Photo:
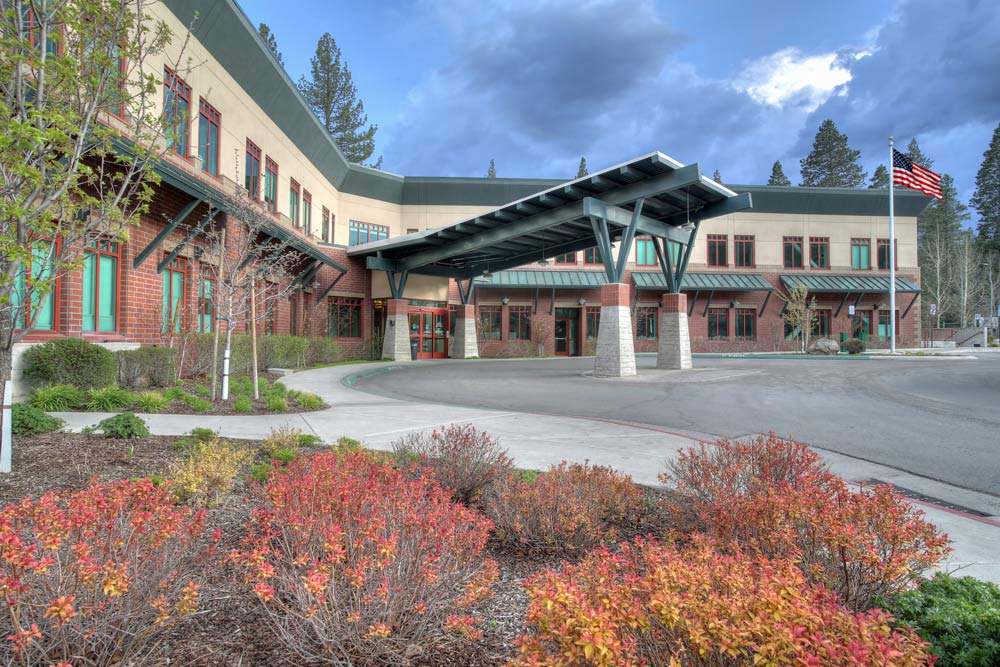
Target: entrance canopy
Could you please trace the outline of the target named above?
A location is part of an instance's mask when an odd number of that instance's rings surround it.
[[[348,255],[367,258],[368,269],[388,271],[394,290],[409,273],[451,277],[460,281],[597,246],[603,259],[608,282],[620,282],[629,250],[636,234],[661,240],[657,244],[670,240],[686,246],[688,258],[701,220],[751,208],[750,194],[738,194],[702,175],[699,164],[684,165],[657,152],[541,192],[467,220],[426,231],[355,246],[348,249]],[[615,241],[622,244],[618,263],[611,258],[611,246]],[[676,272],[683,274],[686,259]]]

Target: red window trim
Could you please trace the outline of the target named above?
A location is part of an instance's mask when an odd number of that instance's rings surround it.
[[[199,276],[197,303],[196,313],[197,321],[197,325],[196,329],[201,332],[203,320],[206,314],[205,309],[208,300],[204,299],[202,289],[203,283],[208,282],[212,283],[211,291],[213,300],[213,320],[211,324],[213,330],[205,333],[213,333],[217,322],[214,317],[216,313],[217,308],[214,302],[216,291],[216,277],[202,270]]]
[[[221,163],[221,140],[222,136],[221,127],[221,113],[205,99],[201,97],[199,99],[199,117],[205,117],[211,126],[213,123],[216,127],[216,133],[217,139],[215,147],[216,159],[215,161],[217,172]],[[219,173],[211,174],[208,168],[209,161],[206,158],[206,163],[201,167],[204,171],[215,177],[219,176]]]
[[[36,48],[36,36],[41,36],[41,31],[40,26],[35,19],[35,12],[33,8],[29,8],[27,16],[27,25],[25,26],[28,36],[29,45],[32,49]],[[65,26],[59,25],[55,31],[59,33],[59,39],[55,40],[56,46],[56,50],[55,55],[60,58],[64,53]]]
[[[636,327],[635,332],[636,340],[657,340],[659,335],[658,308],[655,306],[641,306],[636,308]],[[640,322],[644,325],[650,320],[653,320],[653,330],[654,334],[651,338],[648,334],[648,325],[646,328],[644,337],[640,339]]]
[[[856,237],[852,237],[850,245],[851,249],[851,270],[855,271],[874,270],[877,265],[877,256],[873,263],[871,253],[872,246],[870,238]],[[868,254],[868,261],[869,265],[867,269],[863,268],[853,268],[853,249],[856,245],[860,247],[867,247],[869,251]]]
[[[186,257],[176,256],[169,266],[164,267],[164,272],[181,273],[183,277],[180,302],[178,307],[180,311],[180,333],[187,333],[187,293],[189,286],[189,277],[191,264]],[[168,335],[174,334],[174,328],[169,325],[172,323],[167,323],[167,329],[164,333]],[[168,297],[168,304],[172,303],[172,292]],[[172,280],[167,280],[168,284],[172,290]],[[176,268],[173,266],[175,262],[181,265]],[[161,324],[161,332],[163,327]]]
[[[297,199],[296,214],[294,218],[291,217],[292,210],[289,210],[289,216],[294,227],[299,228],[300,226],[301,204],[301,186],[294,178],[290,178],[290,193],[294,193]]]
[[[640,262],[639,259],[639,252],[640,242],[653,242],[651,237],[635,237],[635,264],[638,266],[658,266],[658,261],[655,254],[654,254],[652,263]]]
[[[264,195],[266,198],[266,176],[269,171],[274,175],[273,181],[275,186],[274,196],[269,204],[268,209],[273,213],[277,213],[277,203],[279,191],[279,165],[269,156],[265,156],[265,186]]]
[[[604,262],[599,260],[599,255],[600,251],[598,247],[594,246],[593,248],[587,249],[584,252],[584,259],[583,263],[586,265],[599,265],[603,266]],[[595,261],[588,261],[587,257],[589,252],[593,252],[593,256],[595,259]]]
[[[832,263],[830,253],[830,237],[815,237],[809,236],[809,268],[812,270],[831,270]],[[813,245],[826,247],[826,257],[827,265],[820,267],[812,267],[812,249]]]
[[[248,138],[246,140],[246,154],[256,160],[258,164],[255,182],[256,187],[254,192],[248,192],[253,201],[261,201],[261,169],[263,166],[263,154],[261,148],[256,145],[253,141]]]
[[[380,233],[384,231],[388,239],[390,230],[388,226],[375,223],[371,223],[355,220],[349,220],[349,230],[357,230],[359,233],[363,231],[367,234],[369,239],[372,231]]]
[[[332,234],[333,230],[330,221],[331,216],[330,211],[326,206],[322,206],[322,223],[321,232],[323,242],[332,243]]]
[[[724,234],[708,234],[706,238],[706,265],[712,267],[728,268],[728,235]],[[712,250],[713,244],[718,244],[723,243],[723,263],[712,262]],[[716,260],[718,260],[718,248],[716,248]]]
[[[555,257],[554,258],[554,264],[559,265],[578,265],[577,257],[575,252],[571,253],[564,253]],[[572,257],[572,261],[565,261],[564,258],[567,257]]]
[[[57,276],[54,281],[53,289],[49,296],[52,300],[53,308],[53,329],[33,330],[30,335],[37,332],[42,334],[57,333],[62,330],[60,323],[61,319],[60,314],[62,283],[62,276]],[[31,263],[33,256],[29,252],[28,259],[23,268],[26,282],[31,274]],[[56,248],[53,258],[53,263],[58,258],[61,251],[62,242],[61,237],[56,237],[54,241]],[[24,323],[30,322],[31,316],[31,300],[27,299],[24,312]],[[31,243],[38,241],[45,242],[53,242],[52,237],[41,237],[33,236]],[[21,332],[25,329],[15,327],[15,332]]]
[[[308,190],[302,189],[302,196],[301,211],[302,217],[302,227],[306,236],[311,236],[312,232],[312,195]],[[309,213],[308,220],[305,214],[307,209]]]
[[[183,119],[185,143],[183,147],[183,152],[179,151],[180,145],[177,141],[170,149],[175,153],[183,157],[188,157],[190,138],[191,108],[191,87],[170,68],[164,65],[164,107],[166,107],[168,99],[168,94],[172,92],[181,99],[187,102],[187,116]]]
[[[756,268],[755,235],[738,234],[734,236],[734,268]],[[751,256],[753,260],[751,264],[747,265],[741,265],[736,263],[739,256],[737,249],[741,243],[749,243],[751,248]]]
[[[880,270],[889,271],[888,267],[884,268],[879,267],[878,264],[879,250],[883,247],[889,247],[889,239],[885,238],[878,238],[876,245],[876,261],[875,266]],[[894,240],[894,252],[892,253],[895,266],[893,268],[897,271],[899,270],[898,253],[898,238]]]
[[[725,315],[725,333],[721,336],[713,336],[709,333],[708,338],[711,340],[727,340],[730,338],[729,331],[729,308],[721,307],[710,307],[706,314],[706,327],[710,327],[709,323],[713,315],[717,316],[721,315]]]
[[[756,340],[757,336],[757,309],[754,307],[745,307],[741,306],[736,308],[733,320],[733,338],[748,340]],[[753,333],[749,336],[739,334],[738,331],[741,318],[749,318],[751,325],[750,327]]]
[[[805,267],[805,245],[803,236],[783,236],[782,259],[782,264],[784,269],[801,270]],[[785,250],[787,246],[795,244],[796,243],[800,244],[800,258],[802,263],[798,266],[788,265],[785,262]]]
[[[344,305],[353,307],[357,305],[358,325],[359,336],[355,337],[351,336],[346,337],[336,336],[332,336],[337,340],[363,340],[364,336],[364,330],[363,328],[364,320],[362,311],[363,307],[363,298],[357,297],[341,297],[335,296],[327,298],[327,304],[328,314],[331,307]]]
[[[119,333],[121,326],[122,263],[122,241],[113,241],[108,237],[99,235],[92,238],[84,249],[85,253],[93,253],[99,255],[111,256],[116,258],[115,321],[115,331],[102,331],[97,328],[99,319],[97,315],[99,311],[100,279],[99,262],[95,275],[95,310],[95,327],[93,331],[83,331],[84,334]],[[101,249],[101,244],[106,244],[109,248],[112,243],[116,246],[114,251]]]
[[[479,336],[484,340],[504,340],[504,336],[502,307],[498,305],[480,305],[477,319],[479,323]],[[491,336],[490,338],[483,337],[485,333],[484,318],[489,313],[491,322],[495,313],[499,319],[498,323],[497,334],[495,338]]]
[[[527,305],[512,305],[507,307],[508,313],[508,326],[506,331],[508,340],[531,340],[531,313],[532,307]],[[520,318],[528,317],[528,338],[511,338],[510,334],[513,328],[513,322],[520,324]]]

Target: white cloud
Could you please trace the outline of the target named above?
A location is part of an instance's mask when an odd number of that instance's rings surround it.
[[[816,55],[804,55],[798,48],[790,47],[753,61],[744,69],[736,85],[737,89],[747,93],[758,102],[781,108],[791,105],[800,107],[807,112],[815,110],[840,88],[852,80],[848,62],[871,54],[867,50],[848,55],[834,52]]]

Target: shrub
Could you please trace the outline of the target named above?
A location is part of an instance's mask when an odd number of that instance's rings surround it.
[[[268,463],[264,463],[262,464],[256,464],[251,467],[251,472],[250,476],[253,481],[263,484],[267,481],[273,471],[272,466]]]
[[[325,336],[314,336],[306,339],[306,344],[303,361],[305,366],[313,366],[319,364],[336,362],[340,357],[340,349],[336,339]]]
[[[101,412],[111,412],[123,409],[131,405],[135,402],[135,396],[130,392],[114,385],[105,387],[89,389],[85,406],[88,411]]]
[[[576,551],[593,547],[616,537],[615,523],[641,509],[642,493],[629,477],[610,468],[563,462],[538,475],[532,482],[517,474],[509,474],[485,497],[484,510],[496,527],[496,536],[502,541],[522,549],[547,552]]]
[[[289,391],[285,385],[279,382],[275,382],[267,386],[261,388],[262,394],[266,396],[273,396],[286,397],[289,395]]]
[[[286,398],[278,395],[272,394],[265,396],[265,406],[268,410],[276,412],[284,412],[288,411],[288,403]]]
[[[11,426],[13,435],[22,436],[27,436],[52,432],[61,429],[65,423],[62,419],[50,416],[35,406],[28,404],[15,404],[12,408]]]
[[[309,447],[323,444],[323,439],[315,434],[307,433],[300,433],[297,438],[298,444],[301,447]]]
[[[170,402],[162,393],[153,391],[146,391],[135,395],[135,406],[140,412],[149,413],[155,413],[164,411],[169,407]]]
[[[4,653],[13,657],[13,664],[34,667],[56,664],[93,665],[142,664],[145,656],[152,654],[176,620],[196,611],[201,577],[206,575],[203,513],[175,505],[167,488],[145,479],[93,485],[77,492],[49,492],[36,500],[28,498],[0,510],[0,543],[5,545],[0,564],[0,580],[4,581],[5,611],[0,617],[0,636],[6,638]]]
[[[321,397],[311,393],[305,392],[298,392],[294,398],[297,404],[302,408],[306,410],[318,410],[324,407],[324,402]]]
[[[842,479],[829,472],[818,455],[802,443],[779,440],[773,433],[750,442],[721,441],[681,452],[660,479],[673,487],[665,507],[678,528],[708,533],[722,543],[737,542],[750,550],[767,556],[797,558],[807,576],[837,592],[851,609],[869,609],[877,596],[887,597],[907,588],[920,573],[936,564],[948,552],[947,539],[912,506],[887,486],[869,487],[853,493]]]
[[[182,400],[192,411],[199,413],[209,411],[214,405],[209,401],[190,394],[185,394]]]
[[[190,432],[190,436],[201,443],[210,442],[218,438],[217,433],[211,429],[202,427],[195,427]]]
[[[203,398],[209,398],[211,395],[211,389],[204,385],[198,385],[193,386],[193,391],[196,396]]]
[[[845,350],[850,354],[854,355],[859,354],[865,351],[865,344],[863,340],[856,338],[850,338],[845,341],[844,346]]]
[[[890,601],[888,608],[899,620],[915,628],[922,638],[932,643],[931,652],[938,656],[937,667],[990,667],[1000,663],[1000,587],[993,583],[980,581],[970,577],[957,578],[938,573],[931,579],[922,582],[917,590],[903,592]]]
[[[169,347],[157,347],[147,346],[132,350],[121,350],[113,353],[116,363],[118,385],[129,388],[150,387],[169,387],[177,377],[177,350]]]
[[[173,464],[168,475],[172,482],[172,491],[179,501],[202,507],[209,507],[218,504],[222,497],[231,490],[233,483],[241,468],[251,460],[252,452],[242,447],[221,442],[216,437],[209,441],[203,442],[186,458]]]
[[[277,450],[283,449],[296,451],[299,445],[299,438],[302,434],[300,430],[287,425],[283,425],[277,428],[273,428],[267,438],[262,441],[261,446],[265,453],[270,456]]]
[[[482,516],[451,501],[448,492],[428,478],[409,478],[401,472],[359,453],[337,456],[329,451],[294,460],[262,487],[262,505],[252,513],[245,550],[231,555],[269,617],[277,639],[302,659],[347,664],[405,664],[414,647],[426,653],[476,634],[471,619],[460,611],[489,594],[488,584],[496,577],[496,565],[482,557],[490,526]]]
[[[237,413],[248,413],[252,411],[253,407],[253,403],[251,398],[247,396],[239,396],[233,399],[232,406],[233,411]]]
[[[185,392],[180,386],[174,386],[164,390],[164,395],[168,400],[173,401],[184,400],[185,396],[191,396]]]
[[[281,449],[276,449],[270,453],[270,458],[277,461],[283,465],[286,465],[295,459],[298,455],[297,449],[291,449],[283,448]]]
[[[258,360],[260,369],[277,368],[297,368],[303,366],[307,343],[306,339],[300,336],[282,335],[273,335],[258,337]]]
[[[69,384],[59,384],[46,386],[35,389],[30,400],[31,405],[43,411],[66,411],[80,407],[84,403],[85,395],[83,391]]]
[[[253,384],[250,378],[242,376],[231,380],[230,391],[233,396],[251,396],[253,391]]]
[[[529,632],[518,640],[520,654],[511,667],[558,666],[666,665],[692,667],[741,667],[760,664],[782,667],[817,665],[918,667],[928,665],[926,646],[910,629],[894,630],[889,627],[890,617],[880,609],[856,614],[839,604],[837,598],[821,586],[809,584],[793,562],[717,552],[708,540],[697,539],[688,549],[654,542],[624,543],[616,553],[604,548],[586,557],[581,563],[541,573],[527,582]]]
[[[396,455],[407,459],[414,454],[420,458],[422,464],[431,468],[437,481],[443,486],[452,490],[457,501],[467,504],[474,503],[484,491],[508,473],[513,465],[506,452],[490,435],[470,425],[457,425],[453,424],[430,433],[415,433],[391,444]]]
[[[103,420],[97,424],[97,429],[103,431],[105,437],[117,439],[131,439],[135,438],[148,437],[150,433],[145,423],[142,419],[131,413],[122,413]]]
[[[24,369],[24,377],[34,384],[69,384],[82,389],[105,387],[114,384],[116,377],[116,369],[113,355],[110,351],[98,345],[77,338],[53,339],[41,345],[35,345],[26,350],[23,357]]]

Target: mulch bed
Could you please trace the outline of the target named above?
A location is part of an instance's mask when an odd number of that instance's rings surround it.
[[[52,490],[67,490],[85,487],[91,480],[110,481],[165,473],[182,454],[171,446],[177,437],[151,437],[138,440],[130,457],[127,443],[91,434],[56,433],[15,439],[12,474],[0,477],[0,506]],[[144,665],[198,667],[290,667],[303,664],[290,655],[270,634],[266,616],[254,599],[236,585],[226,568],[221,568],[202,589],[200,610],[184,622],[168,638],[158,659],[144,661]],[[520,554],[491,541],[486,554],[500,563],[500,577],[493,587],[495,594],[477,609],[484,637],[473,645],[454,651],[423,656],[413,661],[413,667],[500,667],[518,653],[513,641],[525,631],[524,619],[528,600],[521,584],[527,578],[549,567],[557,567],[567,560],[566,555],[546,556]],[[221,529],[223,551],[238,548],[251,509],[249,479],[241,476],[234,489],[221,504],[207,511],[207,527]],[[652,512],[619,531],[622,540],[662,529]],[[258,447],[258,442],[245,441],[248,446]],[[320,450],[308,447],[299,451]]]

